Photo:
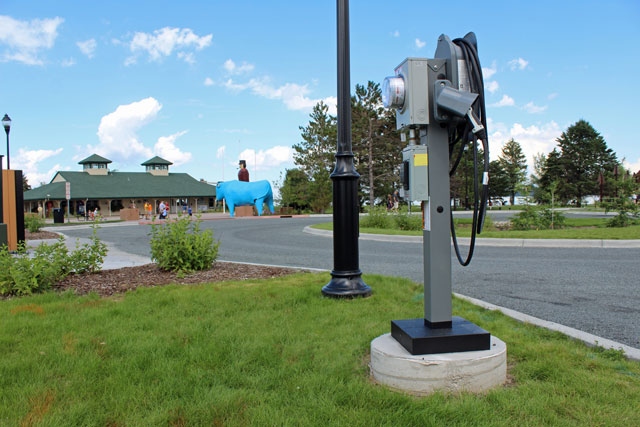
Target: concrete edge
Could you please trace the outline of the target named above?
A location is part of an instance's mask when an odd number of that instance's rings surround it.
[[[236,261],[222,260],[216,260],[216,262],[251,265],[256,266],[270,267],[285,268],[303,271],[318,272],[331,272],[327,269],[322,269],[307,267],[292,266],[280,265],[269,264],[255,263]]]
[[[538,248],[551,247],[555,248],[559,247],[564,248],[640,248],[640,240],[611,240],[577,239],[523,239],[501,238],[476,238],[476,246],[511,247],[519,247]],[[422,243],[423,239],[422,236],[409,236],[360,233],[359,238],[363,240],[367,240],[402,243]],[[302,231],[306,233],[326,237],[333,237],[333,231],[316,229],[306,225]],[[458,242],[467,246],[470,242],[470,238],[458,238]]]
[[[604,338],[566,326],[534,317],[523,313],[460,294],[454,293],[455,296],[476,305],[489,310],[497,310],[507,316],[524,323],[528,323],[551,330],[560,332],[570,337],[581,341],[590,346],[599,346],[607,349],[622,350],[627,358],[634,360],[640,360],[640,350],[618,342]]]

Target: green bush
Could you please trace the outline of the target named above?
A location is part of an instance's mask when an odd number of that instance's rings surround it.
[[[0,295],[26,295],[36,292],[42,292],[71,273],[95,272],[100,270],[105,255],[107,251],[105,244],[97,238],[97,225],[94,226],[91,242],[78,247],[70,254],[64,243],[64,238],[60,237],[53,245],[43,243],[34,249],[32,254],[28,253],[25,246],[21,244],[15,254],[10,253],[5,245],[0,250]]]
[[[412,215],[403,213],[399,213],[392,216],[395,223],[395,228],[402,230],[422,230],[422,215]]]
[[[607,227],[627,227],[635,224],[638,222],[635,216],[629,213],[630,212],[620,211],[618,214],[607,221]]]
[[[29,232],[34,233],[39,231],[44,226],[45,222],[36,214],[26,214],[24,218],[25,227]]]
[[[526,205],[521,212],[515,215],[511,220],[512,227],[516,230],[528,230],[533,228],[537,230],[544,229],[550,229],[553,221],[553,229],[565,227],[566,218],[564,215],[554,210],[552,218],[552,211],[547,208],[540,208],[534,205]]]
[[[376,207],[370,209],[368,214],[364,216],[360,219],[360,226],[367,228],[379,228],[383,229],[392,227],[392,220],[391,216],[387,213],[386,208],[380,207]]]
[[[199,216],[194,220],[187,216],[180,216],[176,221],[160,225],[152,225],[151,238],[151,257],[163,270],[185,272],[209,269],[217,258],[219,242],[213,238],[212,230],[201,230]]]
[[[70,264],[70,270],[76,273],[94,273],[100,270],[108,250],[106,244],[99,239],[97,235],[97,224],[94,223],[92,236],[90,238],[90,243],[86,243],[81,246],[76,243],[76,249],[72,253],[69,260]]]
[[[25,247],[22,243],[15,254],[11,254],[5,245],[0,251],[0,294],[7,295],[24,295],[42,291],[49,288],[52,284],[64,277],[68,272],[67,250],[62,237],[53,245],[42,244],[33,250],[33,258],[28,254]]]

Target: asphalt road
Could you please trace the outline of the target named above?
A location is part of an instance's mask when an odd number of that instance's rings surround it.
[[[640,249],[483,247],[477,247],[470,267],[462,267],[453,259],[453,290],[456,292],[623,343],[640,349]],[[223,260],[329,269],[333,267],[332,238],[303,233],[303,227],[314,223],[330,221],[332,218],[264,218],[204,221],[203,228],[213,228],[215,237],[221,240],[219,259]],[[380,274],[406,277],[422,283],[422,245],[415,243],[396,243],[360,240],[360,267],[364,274]],[[99,229],[99,236],[123,251],[149,257],[149,226],[116,224]],[[72,237],[87,237],[91,231],[87,229],[68,229],[63,232]]]

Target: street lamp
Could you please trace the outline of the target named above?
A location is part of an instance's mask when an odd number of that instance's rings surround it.
[[[9,137],[11,121],[10,117],[6,114],[5,114],[2,120],[2,124],[4,127],[7,137],[7,170],[11,169],[10,168],[9,144]]]
[[[337,0],[337,79],[338,83],[337,124],[337,142],[336,165],[331,177],[333,184],[333,218],[334,268],[331,272],[332,280],[321,289],[324,296],[339,298],[366,297],[371,295],[371,289],[362,279],[362,273],[359,267],[359,254],[358,247],[359,225],[358,186],[359,175],[354,166],[351,138],[350,58],[349,51],[349,0]]]

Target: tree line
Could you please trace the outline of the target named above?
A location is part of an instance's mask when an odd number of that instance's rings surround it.
[[[509,197],[510,204],[514,204],[516,194],[523,195],[538,203],[568,203],[572,201],[580,207],[585,197],[595,195],[603,202],[630,196],[639,190],[640,173],[633,175],[624,168],[604,139],[587,121],[581,119],[566,129],[557,140],[557,147],[547,155],[540,153],[534,157],[534,169],[529,177],[526,159],[520,144],[513,139],[505,143],[497,159],[489,163],[490,185],[489,196],[493,198]],[[362,208],[366,203],[371,206],[386,204],[387,195],[401,187],[400,171],[404,146],[396,129],[395,114],[382,106],[380,85],[370,81],[365,85],[356,85],[355,95],[351,97],[352,119],[352,144],[356,168],[360,174],[359,202]],[[324,211],[332,203],[332,184],[329,177],[334,167],[337,142],[337,118],[329,114],[328,106],[320,102],[313,108],[308,125],[300,127],[302,141],[293,146],[296,168],[287,170],[280,184],[281,205],[301,210]],[[451,196],[457,205],[467,208],[473,206],[474,173],[482,180],[482,156],[478,156],[480,164],[474,167],[471,149],[466,149],[455,173],[451,178]]]

